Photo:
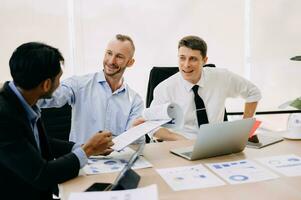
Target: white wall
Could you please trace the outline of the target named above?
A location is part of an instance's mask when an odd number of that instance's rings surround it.
[[[0,59],[0,67],[1,71],[0,76],[0,82],[6,81],[11,79],[8,63],[10,57],[15,48],[24,42],[34,41],[44,42],[59,48],[63,53],[68,63],[69,58],[68,23],[67,1],[55,0],[48,1],[32,0],[0,0],[0,42],[1,46]]]
[[[159,0],[147,1],[136,0],[128,1],[121,0],[109,1],[80,1],[81,5],[79,9],[75,11],[82,15],[79,31],[77,37],[78,44],[82,47],[77,49],[79,55],[82,55],[81,66],[75,70],[78,73],[83,73],[96,71],[102,68],[103,51],[109,39],[117,33],[125,33],[133,37],[136,45],[136,62],[133,68],[126,71],[126,80],[132,87],[144,97],[146,92],[148,76],[150,69],[154,66],[177,66],[177,44],[180,38],[188,34],[195,34],[205,38],[209,46],[209,62],[213,62],[220,66],[226,67],[239,73],[243,73],[243,45],[244,41],[243,28],[243,2],[238,0],[232,0],[224,2],[220,1],[193,1],[171,0],[163,1]],[[217,10],[220,6],[222,9],[217,12],[212,11]]]
[[[261,88],[264,97],[260,103],[262,108],[272,108],[288,100],[301,96],[301,81],[300,77],[301,73],[301,62],[291,61],[288,59],[297,55],[301,55],[301,14],[300,10],[301,6],[301,1],[295,0],[253,0],[251,4],[252,11],[251,34],[251,51],[252,75],[251,80],[255,82]]]
[[[152,66],[177,66],[177,43],[180,38],[188,34],[199,35],[207,41],[209,47],[208,54],[210,63],[214,63],[219,67],[224,67],[249,78],[259,86],[263,93],[263,98],[258,109],[275,109],[284,101],[300,96],[300,86],[301,62],[288,61],[290,57],[301,54],[300,36],[301,32],[301,12],[297,9],[301,7],[301,0],[229,0],[225,1],[215,0],[154,0],[150,1],[132,0],[114,0],[110,1],[104,0],[47,0],[0,0],[0,26],[0,42],[1,46],[0,57],[0,83],[10,78],[8,64],[8,60],[13,50],[23,42],[32,41],[43,41],[60,49],[66,58],[65,77],[75,74],[83,74],[101,70],[104,49],[108,41],[117,33],[129,34],[136,44],[136,62],[133,68],[127,70],[125,76],[128,83],[145,99],[149,71]],[[231,100],[228,103],[228,110],[242,110],[241,101]],[[246,57],[246,50],[249,50],[250,57]],[[250,11],[250,15],[246,16],[247,7]],[[249,36],[245,31],[249,29]],[[249,63],[250,69],[246,64]]]

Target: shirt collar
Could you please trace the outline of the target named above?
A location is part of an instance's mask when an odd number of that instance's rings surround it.
[[[104,73],[103,71],[100,71],[97,76],[97,79],[99,83],[106,82],[107,82],[105,78]]]
[[[104,72],[102,71],[100,71],[97,76],[97,78],[98,82],[102,84],[102,83],[106,83],[109,87],[109,85],[106,80],[105,77]],[[127,85],[124,81],[124,77],[123,80],[123,82],[120,88],[116,90],[113,94],[114,94],[126,91],[127,89]]]
[[[20,101],[24,109],[25,109],[26,115],[31,122],[34,121],[35,121],[41,117],[41,111],[39,107],[35,105],[31,107],[26,101],[20,92],[15,85],[13,81],[9,82],[9,86],[18,98]]]
[[[205,86],[205,80],[206,74],[205,76],[204,70],[202,70],[202,74],[200,80],[195,84],[190,83],[190,82],[185,80],[182,76],[181,73],[180,76],[183,83],[184,87],[186,90],[188,92],[193,89],[191,88],[195,85],[197,85],[202,88]],[[178,72],[180,73],[182,72]]]

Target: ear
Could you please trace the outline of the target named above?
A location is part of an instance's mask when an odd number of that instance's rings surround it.
[[[207,55],[204,59],[204,64],[206,64],[208,60],[208,59]]]
[[[50,90],[52,86],[52,82],[50,78],[49,78],[45,80],[40,84],[40,86],[41,90],[45,93],[46,93]]]
[[[134,62],[135,64],[135,60],[136,59],[132,58],[128,61],[127,67],[129,67],[133,66]]]

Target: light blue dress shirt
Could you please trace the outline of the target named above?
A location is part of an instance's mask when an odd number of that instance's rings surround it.
[[[20,101],[25,110],[27,118],[28,118],[30,125],[33,131],[35,140],[39,150],[40,150],[40,143],[38,130],[37,126],[37,122],[38,120],[41,116],[41,110],[35,105],[32,107],[26,102],[24,98],[16,87],[14,83],[10,81],[9,86],[16,95]],[[72,149],[72,151],[77,157],[79,159],[80,165],[81,168],[85,166],[86,163],[87,165],[88,159],[85,153],[79,144],[75,144]]]
[[[143,102],[140,96],[125,83],[118,89],[112,93],[112,91],[108,83],[105,78],[103,71],[97,73],[89,74],[82,76],[74,76],[62,81],[61,85],[54,93],[52,98],[39,101],[39,106],[44,107],[61,107],[67,103],[72,106],[72,122],[69,140],[77,143],[84,144],[95,132],[106,130],[112,132],[112,136],[117,136],[130,128],[135,119],[141,116],[144,106]]]

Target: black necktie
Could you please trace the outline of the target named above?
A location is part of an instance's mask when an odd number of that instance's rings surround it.
[[[203,101],[201,97],[199,96],[198,91],[199,86],[198,85],[194,85],[192,88],[192,89],[194,93],[194,97],[196,108],[196,113],[198,122],[198,126],[200,126],[200,125],[209,123],[208,120],[205,106]]]

